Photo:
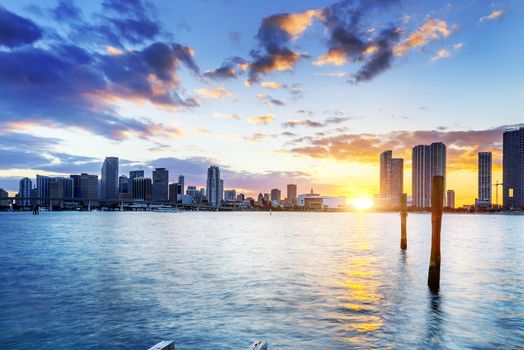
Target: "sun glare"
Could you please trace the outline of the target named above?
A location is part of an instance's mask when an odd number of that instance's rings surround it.
[[[373,205],[373,200],[368,198],[359,198],[351,201],[351,204],[355,209],[360,210],[366,210],[370,209]]]

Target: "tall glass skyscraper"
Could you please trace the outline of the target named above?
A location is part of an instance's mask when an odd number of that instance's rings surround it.
[[[118,200],[118,187],[119,165],[119,159],[116,157],[106,157],[102,167],[101,176],[101,199],[106,200]]]
[[[32,205],[31,196],[32,184],[32,180],[26,177],[22,179],[21,179],[19,183],[19,198],[21,198],[18,203],[19,207],[27,207]]]
[[[524,127],[519,127],[521,128],[508,130],[503,133],[503,204],[505,209],[511,209],[524,207]]]
[[[477,205],[489,207],[492,203],[492,152],[478,152],[478,194]]]
[[[152,201],[168,201],[169,195],[169,173],[167,169],[163,168],[156,168],[153,172],[152,196]]]
[[[413,148],[412,159],[412,188],[413,202],[414,206],[421,208],[427,208],[431,207],[432,180],[433,176],[444,176],[444,190],[446,185],[446,145],[440,142],[438,143],[433,143],[430,145],[418,145]]]
[[[211,166],[208,168],[207,179],[207,189],[206,187],[208,204],[212,206],[220,206],[222,198],[222,187],[221,189],[220,171],[218,166]]]

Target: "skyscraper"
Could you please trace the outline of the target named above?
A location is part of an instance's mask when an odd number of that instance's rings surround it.
[[[451,209],[455,209],[455,194],[454,190],[448,190],[447,193],[447,207]]]
[[[380,193],[378,197],[379,200],[383,206],[392,207],[396,207],[400,206],[400,198],[403,192],[403,159],[399,158],[392,158],[392,150],[386,150],[380,156]]]
[[[120,175],[118,179],[118,190],[119,194],[127,194],[129,191],[129,178],[125,175]]]
[[[232,202],[236,201],[236,190],[234,189],[230,190],[225,190],[224,193],[224,201],[227,202]]]
[[[281,199],[281,191],[278,189],[272,189],[271,192],[271,201],[275,201],[279,203],[280,203]]]
[[[101,174],[101,199],[106,200],[114,200],[118,199],[118,185],[119,163],[119,159],[116,157],[106,157],[102,167]]]
[[[207,179],[207,186],[206,188],[208,204],[212,206],[219,206],[221,203],[221,192],[220,171],[218,166],[211,166],[208,168]]]
[[[49,205],[49,201],[44,198],[49,198],[49,183],[50,177],[46,176],[39,175],[37,174],[36,178],[37,186],[36,184],[37,193],[36,197],[40,198],[37,202],[38,205],[47,206]]]
[[[21,198],[17,204],[21,207],[27,207],[32,205],[31,196],[32,184],[32,180],[26,177],[22,179],[21,179],[19,183],[19,198]]]
[[[490,207],[492,203],[492,152],[478,152],[478,196],[477,205],[482,206]]]
[[[176,203],[178,199],[178,183],[172,183],[170,184],[169,185],[169,201],[172,203]]]
[[[181,197],[184,195],[185,191],[184,177],[183,175],[179,175],[178,180],[178,199],[181,200]]]
[[[133,198],[134,200],[145,201],[151,201],[152,199],[152,180],[149,178],[140,177],[142,178],[135,178],[133,182]]]
[[[440,142],[438,143],[433,143],[430,145],[418,145],[413,148],[412,159],[412,188],[413,202],[414,206],[421,208],[426,208],[431,207],[431,200],[432,182],[433,176],[444,176],[444,189],[446,184],[446,146]]]
[[[135,178],[143,178],[144,176],[144,170],[133,170],[129,172],[129,180],[128,191],[131,195],[133,193],[134,181]]]
[[[288,204],[292,206],[296,205],[297,195],[297,185],[295,184],[288,184],[287,187],[287,200]]]
[[[153,177],[152,200],[155,201],[168,201],[169,197],[169,173],[167,169],[163,168],[156,168],[153,172]]]
[[[524,207],[524,126],[517,129],[506,130],[503,134],[503,204],[505,209],[512,209]]]

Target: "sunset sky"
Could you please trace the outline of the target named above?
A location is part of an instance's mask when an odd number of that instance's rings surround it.
[[[186,185],[204,186],[207,166],[219,164],[226,187],[252,195],[297,183],[301,194],[311,189],[326,195],[344,195],[350,200],[372,197],[379,189],[379,154],[386,149],[405,159],[405,192],[411,195],[411,149],[414,145],[442,141],[448,146],[448,189],[455,189],[458,205],[473,203],[477,189],[477,151],[493,151],[495,180],[501,180],[501,153],[502,131],[507,127],[524,122],[524,1],[403,1],[399,0],[335,1],[228,0],[158,1],[120,0],[88,1],[2,1],[0,7],[0,187],[16,193],[19,178],[39,174],[57,175],[84,172],[99,174],[104,156],[119,156],[122,174],[134,168],[168,167],[173,183],[179,174],[186,175]]]

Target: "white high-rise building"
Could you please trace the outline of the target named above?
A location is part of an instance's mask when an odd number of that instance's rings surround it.
[[[418,145],[413,148],[412,161],[412,185],[413,205],[420,208],[426,208],[431,207],[431,202],[432,182],[433,176],[444,176],[444,190],[446,185],[446,145],[440,142],[438,143],[433,143],[430,145]]]
[[[492,152],[478,152],[478,196],[477,205],[490,207],[492,203]]]
[[[220,206],[221,204],[223,187],[223,182],[221,183],[220,175],[220,171],[218,166],[211,166],[208,168],[207,179],[207,184],[206,188],[208,204],[212,206]]]
[[[384,207],[396,207],[400,206],[400,198],[403,192],[403,159],[399,158],[392,158],[392,150],[386,150],[380,156],[380,193],[376,198],[378,205]]]

